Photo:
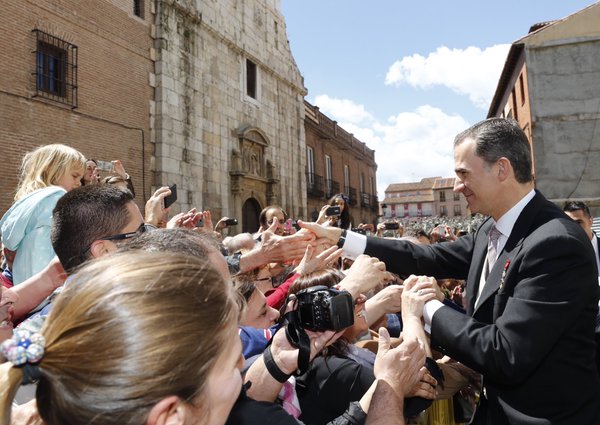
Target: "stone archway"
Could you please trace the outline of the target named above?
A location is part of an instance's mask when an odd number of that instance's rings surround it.
[[[259,202],[253,198],[248,198],[244,203],[242,207],[242,232],[255,233],[259,228],[259,216],[261,209]]]

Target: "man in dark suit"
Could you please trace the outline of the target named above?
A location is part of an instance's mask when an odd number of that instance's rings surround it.
[[[599,271],[599,283],[600,281],[600,260],[599,237],[592,231],[593,218],[587,205],[581,201],[567,201],[563,207],[563,211],[577,223],[582,227],[592,244],[595,254],[597,264]],[[597,343],[596,362],[600,372],[600,312],[596,319],[596,341]]]
[[[565,216],[563,212],[534,189],[529,142],[517,123],[511,120],[493,118],[478,123],[456,137],[454,145],[455,170],[457,178],[454,190],[464,194],[472,212],[490,216],[476,232],[453,241],[427,246],[414,245],[407,241],[378,239],[309,224],[303,224],[320,237],[326,237],[342,246],[346,254],[352,256],[363,253],[377,257],[384,262],[389,270],[404,275],[410,273],[445,278],[466,279],[468,304],[466,316],[434,299],[427,282],[420,283],[424,320],[431,328],[431,345],[483,374],[483,388],[480,402],[472,424],[600,424],[600,379],[595,364],[594,328],[600,293],[593,250],[581,228]]]
[[[594,249],[598,268],[600,271],[600,260],[599,237],[592,231],[593,218],[586,203],[581,201],[567,201],[563,207],[563,211],[576,222],[581,226],[590,240]]]

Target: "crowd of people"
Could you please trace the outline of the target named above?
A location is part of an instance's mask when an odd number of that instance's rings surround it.
[[[532,188],[529,143],[514,121],[491,118],[472,127],[455,138],[456,188],[479,215],[467,229],[453,221],[425,222],[420,229],[408,229],[408,224],[389,219],[374,227],[351,223],[344,193],[333,196],[313,223],[293,220],[279,205],[268,205],[260,214],[257,232],[224,237],[223,231],[233,220],[223,216],[215,224],[210,211],[190,210],[171,216],[164,200],[171,195],[170,187],[161,187],[149,198],[142,213],[134,201],[134,186],[121,161],[112,161],[112,175],[99,177],[98,162],[65,145],[45,145],[25,155],[14,203],[0,221],[3,248],[0,316],[0,420],[4,424],[329,424],[452,424],[470,421],[479,424],[593,424],[600,419],[600,393],[595,330],[599,299],[597,242],[586,231],[589,215],[571,219]],[[25,384],[36,384],[34,399],[20,399]],[[582,209],[564,206],[568,213]]]

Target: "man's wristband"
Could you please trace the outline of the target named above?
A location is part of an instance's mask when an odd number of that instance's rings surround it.
[[[290,378],[291,374],[285,374],[277,365],[272,355],[271,349],[271,345],[268,345],[266,349],[264,350],[263,355],[263,359],[268,372],[274,379],[281,383],[286,382]]]
[[[343,229],[339,239],[337,243],[338,248],[343,248],[346,239],[347,231],[347,230]]]

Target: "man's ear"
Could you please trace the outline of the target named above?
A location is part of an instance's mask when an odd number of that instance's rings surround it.
[[[502,181],[506,180],[509,176],[510,172],[512,168],[510,161],[506,158],[505,157],[501,157],[497,162],[498,166],[498,176],[501,181]]]
[[[168,396],[159,401],[156,405],[153,406],[148,416],[147,425],[183,425],[186,421],[186,416],[190,413],[186,407],[177,396]]]
[[[99,240],[95,240],[90,246],[90,252],[93,258],[99,258],[109,253],[110,252],[107,242],[109,241]]]

